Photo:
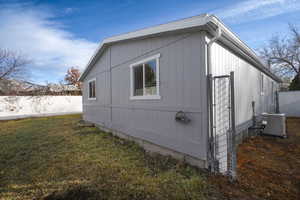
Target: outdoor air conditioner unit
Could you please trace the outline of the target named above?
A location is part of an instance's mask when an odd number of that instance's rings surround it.
[[[286,132],[286,118],[285,114],[278,114],[262,113],[262,120],[266,122],[265,129],[264,127],[263,134],[277,136],[283,137],[287,137]]]

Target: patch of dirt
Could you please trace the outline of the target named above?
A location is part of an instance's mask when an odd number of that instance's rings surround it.
[[[87,122],[83,120],[79,120],[77,126],[80,127],[95,127],[95,125],[93,123]]]
[[[284,139],[270,136],[263,136],[251,137],[239,146],[238,151],[238,177],[236,182],[232,183],[225,177],[219,176],[213,176],[211,180],[224,195],[229,199],[266,199],[275,200],[292,199],[290,200],[300,199],[300,118],[288,118],[287,123],[287,128],[288,138]]]

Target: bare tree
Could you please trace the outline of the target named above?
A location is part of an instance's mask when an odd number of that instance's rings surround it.
[[[72,67],[68,69],[67,74],[66,74],[64,79],[67,83],[67,84],[71,85],[75,85],[76,87],[81,88],[81,82],[79,80],[81,74],[79,69],[75,67]]]
[[[271,70],[276,74],[282,78],[294,78],[290,86],[290,90],[300,90],[300,32],[296,26],[289,24],[290,33],[287,37],[283,38],[276,36],[271,39],[266,47],[260,50],[259,52],[261,56],[268,64]]]
[[[19,53],[16,53],[16,52],[4,49],[0,49],[0,80],[5,79],[18,79],[25,78],[26,75],[28,75],[27,65],[31,62],[23,56]]]
[[[262,58],[266,61],[273,72],[282,77],[290,77],[297,76],[300,78],[299,74],[300,72],[300,33],[298,29],[294,25],[290,25],[290,35],[285,38],[281,38],[278,36],[274,36],[269,42],[267,46],[259,51]]]

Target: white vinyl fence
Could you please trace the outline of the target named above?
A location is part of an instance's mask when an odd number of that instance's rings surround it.
[[[0,96],[0,120],[13,119],[28,117],[58,115],[76,113],[82,113],[82,96]]]
[[[287,92],[279,92],[279,109],[280,113],[285,113],[287,117],[288,116],[296,117],[300,117],[300,91],[289,91]]]

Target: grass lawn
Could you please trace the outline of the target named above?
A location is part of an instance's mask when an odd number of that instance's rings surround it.
[[[147,200],[187,199],[191,200],[212,199],[258,200],[265,199],[275,200],[290,199],[299,199],[300,195],[300,118],[289,118],[287,122],[288,138],[284,139],[267,136],[260,136],[248,138],[239,148],[238,155],[238,180],[232,184],[225,176],[207,176],[206,172],[198,170],[172,158],[163,156],[155,155],[150,156],[134,143],[114,137],[110,134],[101,132],[96,127],[79,127],[80,115],[63,116],[5,121],[0,122],[0,199],[17,199],[74,200],[97,199]]]
[[[108,133],[104,133],[93,127],[82,127],[78,126],[81,115],[64,116],[16,120],[0,122],[0,199],[117,199],[127,200],[142,199],[164,199],[217,199],[216,193],[203,172],[167,157],[159,156],[149,156],[139,147],[135,144],[112,136]]]

